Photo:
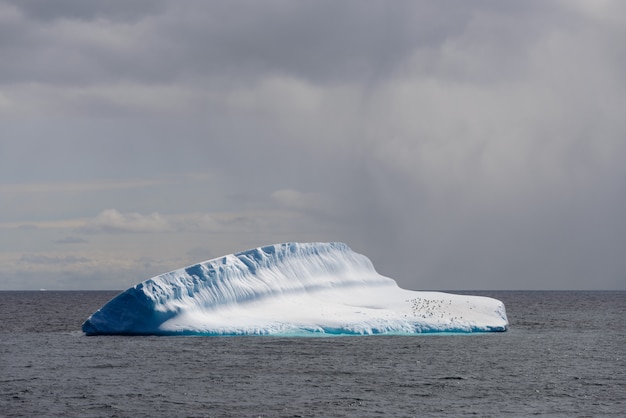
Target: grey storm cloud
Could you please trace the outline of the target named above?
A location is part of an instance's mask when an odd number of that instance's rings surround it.
[[[87,243],[87,241],[83,238],[75,236],[69,236],[62,238],[55,241],[55,243],[60,244],[80,244]]]
[[[392,75],[415,50],[423,50],[425,62],[421,67],[423,72],[453,78],[470,75],[488,80],[509,74],[519,62],[515,58],[523,54],[528,41],[539,37],[555,23],[577,24],[577,18],[564,19],[556,13],[552,2],[499,3],[454,1],[441,4],[429,2],[323,2],[232,2],[224,3],[199,1],[167,2],[97,2],[63,1],[53,3],[37,1],[5,1],[1,47],[4,56],[13,58],[4,62],[0,74],[3,81],[60,83],[64,84],[95,83],[114,80],[138,80],[143,83],[174,82],[182,80],[212,77],[240,82],[273,73],[293,75],[317,82],[355,82],[372,83]],[[437,51],[454,39],[463,39],[470,53],[483,55],[485,68],[457,68],[438,63]]]
[[[0,196],[3,200],[2,224],[42,225],[45,220],[77,218],[83,229],[65,230],[48,241],[61,243],[73,234],[91,233],[85,251],[114,236],[135,239],[152,232],[178,241],[179,259],[199,248],[216,255],[282,239],[344,241],[371,258],[379,270],[411,288],[624,288],[626,263],[620,253],[626,245],[626,78],[626,3],[619,1],[430,2],[422,1],[377,2],[289,1],[242,2],[168,1],[15,1],[0,1]]]
[[[86,2],[78,0],[59,0],[54,3],[36,0],[7,0],[2,3],[11,5],[17,8],[27,16],[32,19],[38,21],[48,21],[62,19],[68,19],[89,20],[102,19],[117,20],[125,22],[133,22],[159,10],[163,6],[163,2],[156,0],[135,0],[129,1],[117,0],[113,0],[105,2]]]

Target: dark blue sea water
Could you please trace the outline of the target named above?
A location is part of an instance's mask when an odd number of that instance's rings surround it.
[[[79,416],[83,417],[260,416],[487,416],[626,416],[626,292],[471,292],[500,299],[505,303],[511,326],[507,333],[403,337],[397,336],[313,338],[239,337],[85,337],[80,331],[81,322],[116,294],[113,292],[0,292],[0,416]]]

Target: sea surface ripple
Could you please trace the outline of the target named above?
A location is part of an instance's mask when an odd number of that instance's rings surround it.
[[[85,337],[79,325],[92,312],[114,296],[115,292],[47,292],[0,292],[0,416],[13,417],[66,416],[101,417],[207,416],[211,417],[270,416],[357,416],[362,417],[467,415],[490,416],[622,416],[626,410],[626,292],[474,292],[504,301],[511,325],[507,333],[470,335],[341,337],[327,338],[230,337]]]

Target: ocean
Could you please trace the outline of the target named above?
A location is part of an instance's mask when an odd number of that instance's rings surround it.
[[[65,416],[88,417],[336,417],[515,416],[586,417],[626,415],[626,292],[499,291],[457,292],[495,297],[505,303],[511,327],[508,332],[461,335],[381,336],[313,338],[241,337],[87,337],[79,330],[83,321],[118,292],[47,291],[33,292],[0,291],[0,417],[44,417]]]

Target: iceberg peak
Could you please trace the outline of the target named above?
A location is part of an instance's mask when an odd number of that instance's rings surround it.
[[[508,325],[503,303],[494,299],[475,296],[464,296],[435,292],[417,292],[399,288],[394,280],[378,274],[368,258],[353,251],[344,243],[296,243],[290,242],[251,249],[206,261],[160,275],[140,283],[117,296],[89,317],[81,327],[87,335],[107,334],[144,335],[282,335],[375,334],[384,333],[407,334],[444,331],[452,332],[505,331]]]

